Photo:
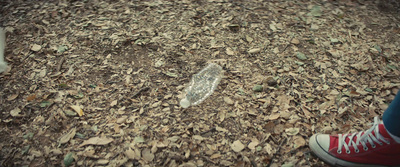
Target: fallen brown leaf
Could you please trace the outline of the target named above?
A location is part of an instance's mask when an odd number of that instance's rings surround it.
[[[103,138],[97,137],[93,137],[83,142],[79,147],[82,147],[88,145],[106,145],[112,142],[113,141],[115,140],[111,138],[101,137]]]
[[[67,143],[71,139],[75,136],[76,132],[76,128],[72,128],[67,134],[65,134],[60,138],[58,143],[59,145]]]
[[[11,101],[17,98],[18,96],[18,94],[12,94],[14,95],[10,95],[7,99],[9,101]]]

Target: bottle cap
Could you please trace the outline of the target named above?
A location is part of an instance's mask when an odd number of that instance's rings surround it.
[[[180,103],[181,107],[186,108],[188,108],[190,105],[190,101],[186,98],[185,98],[181,100]]]

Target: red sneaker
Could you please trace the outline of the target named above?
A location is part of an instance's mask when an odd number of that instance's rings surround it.
[[[378,117],[375,117],[373,126],[369,130],[352,134],[327,135],[325,134],[315,134],[310,138],[309,145],[311,149],[318,157],[331,165],[337,166],[360,167],[369,167],[392,166],[400,166],[400,144],[393,140],[386,130],[383,124],[379,121]]]

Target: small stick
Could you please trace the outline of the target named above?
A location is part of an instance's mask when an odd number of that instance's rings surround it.
[[[58,65],[56,70],[58,71],[56,72],[60,72],[63,62],[64,64],[65,58],[64,56],[63,56],[60,61]]]
[[[140,94],[145,91],[149,90],[151,88],[148,87],[147,87],[140,89],[140,90],[135,93],[134,93],[132,97],[135,98]]]
[[[291,42],[294,38],[294,36],[292,36],[289,41],[289,44],[286,45],[284,49],[279,53],[281,53],[285,52],[285,51],[289,46],[290,44],[291,46]]]
[[[278,153],[280,152],[281,146],[284,145],[282,144],[286,142],[287,138],[286,138],[282,140],[278,148],[278,149],[272,157],[270,163],[266,166],[269,167],[270,167],[270,166]]]
[[[212,127],[212,128],[206,131],[202,132],[201,133],[200,135],[202,136],[210,132],[212,132],[216,131],[216,127]]]

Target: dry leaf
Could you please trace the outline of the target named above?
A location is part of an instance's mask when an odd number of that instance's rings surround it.
[[[34,94],[29,96],[25,99],[28,101],[31,101],[35,99],[36,97],[36,95]]]
[[[287,128],[289,129],[285,129],[286,134],[289,135],[293,136],[294,135],[298,134],[300,130],[299,128]]]
[[[105,165],[109,163],[109,160],[103,159],[101,159],[96,162],[98,165]]]
[[[128,117],[127,116],[123,116],[119,118],[115,121],[119,124],[124,123],[125,123]]]
[[[117,100],[115,100],[111,102],[110,106],[112,107],[116,105],[117,104]]]
[[[130,159],[133,160],[134,159],[138,160],[138,157],[137,157],[135,152],[130,148],[129,149],[125,151],[125,155]]]
[[[270,120],[275,120],[279,118],[280,117],[280,113],[275,113],[271,114],[268,118]]]
[[[95,150],[93,149],[88,149],[90,150],[86,150],[82,155],[87,157],[94,158],[99,158],[99,156],[95,155]]]
[[[119,125],[118,124],[114,124],[113,128],[114,126],[114,131],[117,135],[118,134],[121,132],[121,129]]]
[[[226,166],[232,166],[233,164],[233,162],[225,160],[221,160],[220,163],[221,165]]]
[[[162,141],[157,141],[156,146],[159,148],[163,148],[168,146],[169,142],[168,140],[160,140]]]
[[[79,107],[81,106],[75,105],[71,105],[70,108],[72,108],[79,116],[83,116],[84,115],[83,110]]]
[[[142,151],[142,156],[145,161],[149,162],[153,161],[154,157],[155,157],[153,153],[152,154],[150,149],[146,149]]]
[[[179,139],[181,138],[178,136],[173,136],[169,138],[168,139],[168,140],[174,143],[175,142]]]
[[[205,139],[201,136],[199,135],[195,135],[194,134],[193,139],[201,141]]]
[[[234,102],[230,97],[226,96],[225,95],[224,100],[227,104],[232,105],[234,104]]]
[[[255,148],[259,143],[260,142],[256,139],[254,139],[250,144],[249,142],[248,148],[252,150],[255,150]]]
[[[226,47],[226,54],[231,56],[235,55],[235,53],[232,49],[228,47],[227,49]]]
[[[266,133],[270,133],[274,132],[274,127],[276,126],[274,122],[272,121],[270,121],[264,125],[264,129]]]
[[[113,139],[111,138],[101,137],[103,138],[97,137],[93,137],[83,142],[79,147],[82,147],[88,145],[106,145],[113,141]]]
[[[299,136],[295,136],[293,137],[294,143],[294,149],[296,149],[305,145],[306,143],[306,142],[303,137]]]
[[[190,149],[187,149],[185,152],[185,157],[186,159],[189,158],[191,150],[190,152]]]
[[[31,50],[34,51],[39,51],[42,47],[40,45],[34,44],[33,46],[32,44]]]
[[[236,152],[239,152],[243,150],[245,147],[239,140],[235,140],[237,141],[234,141],[232,145],[231,144],[231,148]]]
[[[304,114],[307,118],[308,118],[315,116],[311,113],[310,113],[308,109],[303,105],[301,108]]]
[[[273,150],[271,145],[267,143],[263,149],[269,154],[267,155],[273,155],[274,154],[274,150]]]
[[[179,167],[197,167],[197,165],[195,165],[195,164],[191,162],[186,162],[188,163],[184,163],[178,166]]]
[[[251,49],[247,52],[251,54],[258,53],[261,51],[261,48],[253,48],[255,49]]]
[[[300,41],[298,39],[294,38],[291,40],[291,43],[296,45],[300,43]]]
[[[18,94],[12,94],[14,95],[10,95],[7,99],[9,101],[11,101],[17,98],[18,96]]]
[[[59,144],[58,142],[59,145],[66,143],[75,136],[76,132],[76,128],[71,129],[67,134],[65,134],[62,136],[61,137],[59,140]]]
[[[212,157],[209,158],[214,159],[219,158],[223,156],[219,153],[217,153],[210,156]]]
[[[216,129],[217,131],[222,132],[228,132],[228,130],[217,126]]]
[[[63,154],[61,150],[59,149],[54,149],[50,150],[51,153],[55,155],[59,155]]]
[[[153,153],[153,154],[157,152],[158,148],[156,143],[153,143],[153,145],[151,149],[151,153]]]
[[[22,111],[18,108],[16,108],[10,111],[10,115],[14,117],[21,115],[19,113]]]

